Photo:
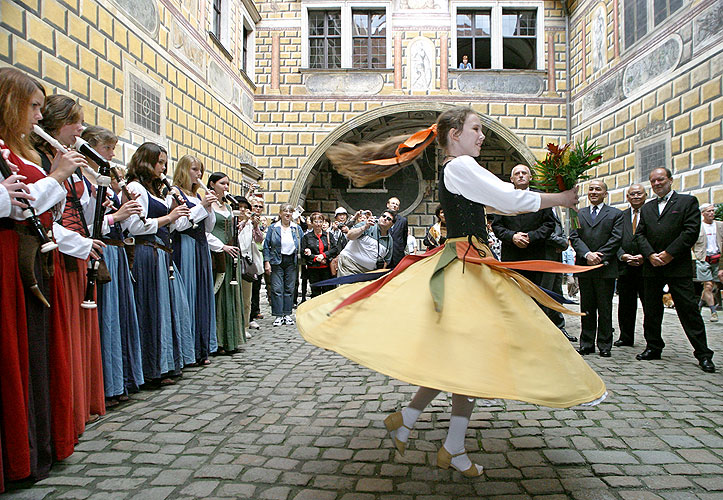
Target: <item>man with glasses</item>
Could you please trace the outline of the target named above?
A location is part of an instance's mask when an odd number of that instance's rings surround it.
[[[385,210],[378,219],[372,216],[350,229],[347,234],[348,243],[339,255],[338,266],[338,276],[344,276],[368,272],[376,269],[389,268],[391,264],[394,245],[389,231],[395,220],[395,215],[389,210]]]
[[[644,187],[639,184],[633,184],[627,190],[626,197],[630,207],[623,211],[623,220],[621,246],[618,252],[618,266],[619,274],[617,282],[617,288],[619,300],[618,311],[618,323],[620,335],[618,340],[613,343],[617,347],[634,345],[634,335],[639,298],[642,302],[644,294],[642,270],[645,259],[642,254],[635,236],[640,218],[640,211],[647,198],[647,194]]]

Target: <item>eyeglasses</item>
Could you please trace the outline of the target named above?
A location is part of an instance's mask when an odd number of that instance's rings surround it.
[[[390,220],[390,221],[394,219],[393,218],[387,215],[383,215],[379,218]]]

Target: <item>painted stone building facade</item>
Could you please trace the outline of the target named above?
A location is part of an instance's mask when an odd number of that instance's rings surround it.
[[[482,115],[488,138],[480,163],[505,179],[515,163],[531,163],[544,155],[545,144],[589,137],[604,146],[605,159],[594,175],[609,183],[612,203],[622,203],[624,187],[647,176],[649,169],[662,164],[674,170],[676,188],[695,193],[702,201],[723,202],[721,120],[723,101],[721,94],[723,0],[507,0],[28,0],[2,0],[0,14],[0,64],[15,65],[41,79],[51,91],[74,95],[85,107],[87,121],[112,128],[123,138],[118,161],[125,162],[140,143],[150,139],[168,146],[172,161],[189,152],[203,158],[207,171],[228,170],[236,184],[263,176],[261,183],[270,213],[287,201],[330,214],[339,203],[349,208],[381,208],[389,196],[397,195],[418,237],[433,220],[437,158],[432,149],[413,166],[383,182],[358,190],[330,169],[323,152],[336,141],[372,140],[416,130],[431,123],[439,112],[454,104],[470,105]],[[458,68],[465,54],[472,69]]]

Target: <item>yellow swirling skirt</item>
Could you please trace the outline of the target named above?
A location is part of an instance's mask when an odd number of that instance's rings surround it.
[[[370,283],[359,283],[344,285],[305,302],[297,309],[297,325],[303,337],[314,345],[334,351],[359,364],[391,377],[413,384],[474,397],[517,400],[550,407],[561,408],[600,401],[606,394],[606,386],[533,300],[524,292],[513,278],[484,264],[472,264],[455,258],[444,267],[442,312],[437,313],[430,289],[430,280],[444,252],[438,252],[411,265],[370,296],[330,313],[342,300]]]

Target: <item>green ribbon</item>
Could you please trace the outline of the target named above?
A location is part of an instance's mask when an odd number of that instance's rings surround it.
[[[441,254],[436,266],[430,279],[429,286],[431,294],[433,299],[436,312],[441,313],[443,308],[444,294],[444,271],[447,266],[457,258],[456,243],[447,243]]]

